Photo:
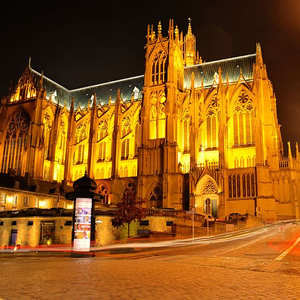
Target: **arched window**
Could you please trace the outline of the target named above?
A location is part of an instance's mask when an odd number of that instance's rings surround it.
[[[237,196],[239,199],[241,194],[240,193],[240,175],[237,175]]]
[[[128,137],[127,139],[123,139],[122,143],[121,152],[121,158],[124,159],[128,159],[129,155],[130,140]]]
[[[124,118],[122,122],[122,136],[121,153],[121,158],[124,159],[128,159],[129,155],[130,145],[130,139],[128,135],[131,131],[130,124],[130,120],[127,116],[127,118]]]
[[[189,152],[190,150],[190,116],[188,115],[186,115],[183,121],[183,127],[184,148],[184,152]]]
[[[151,139],[156,139],[157,137],[157,111],[156,106],[152,105],[151,109],[150,110],[150,120],[149,137]]]
[[[125,166],[124,171],[124,177],[128,177],[128,168],[129,167]]]
[[[166,122],[165,109],[164,105],[161,105],[160,108],[159,112],[158,125],[158,138],[165,138],[166,128]]]
[[[134,164],[132,172],[132,176],[137,176],[137,172],[136,167]]]
[[[251,100],[246,92],[242,91],[237,100],[233,113],[233,124],[234,146],[250,145],[254,144],[254,136],[253,132],[254,126],[254,112],[253,101]]]
[[[218,122],[217,118],[218,108],[217,98],[216,97],[212,99],[210,104],[207,110],[206,126],[207,144],[207,148],[216,148],[218,145]]]
[[[152,75],[151,77],[152,81],[152,85],[160,84],[166,81],[167,80],[166,71],[166,62],[167,58],[166,58],[165,54],[160,51],[155,57],[152,62]]]
[[[107,121],[101,121],[98,126],[98,140],[100,140],[104,138],[108,135],[108,128]]]
[[[84,149],[85,145],[80,145],[78,146],[77,155],[77,162],[75,163],[80,164],[84,162]]]
[[[243,197],[246,197],[246,178],[244,173],[242,176],[242,185],[243,193]]]
[[[51,135],[52,121],[50,116],[47,111],[46,113],[45,111],[44,120],[44,158],[47,159],[49,158],[49,151],[51,143],[50,138],[51,140]]]
[[[82,141],[87,138],[87,131],[86,124],[84,123],[79,124],[76,128],[75,135],[75,142],[78,143]]]
[[[154,187],[150,195],[150,207],[153,208],[162,208],[163,206],[163,198],[162,189],[158,185]]]
[[[98,161],[104,161],[106,157],[106,142],[100,142],[99,145],[99,152]]]
[[[247,174],[247,197],[250,197],[250,174]]]
[[[109,192],[107,187],[104,183],[100,183],[96,191],[98,193],[101,195],[101,203],[106,204],[108,204],[109,200]]]
[[[214,184],[211,180],[208,180],[204,186],[202,192],[203,196],[205,194],[216,194],[217,192],[217,190]]]
[[[233,198],[236,198],[236,177],[234,174],[232,178],[233,182]]]
[[[23,108],[19,108],[13,117],[7,128],[5,140],[4,145],[2,163],[2,173],[7,173],[9,169],[15,169],[17,174],[22,174],[22,167],[25,155],[26,147],[28,136],[30,121],[28,114],[24,110]]]
[[[140,144],[140,127],[138,122],[135,127],[135,156],[139,155],[138,154],[138,148]]]
[[[252,197],[254,197],[256,193],[255,186],[254,178],[254,174],[251,174],[251,193]]]

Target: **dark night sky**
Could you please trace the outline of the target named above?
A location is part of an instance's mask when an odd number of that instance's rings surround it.
[[[178,1],[171,0],[151,1],[111,1],[97,1],[97,4],[82,1],[77,4],[73,3],[68,5],[62,2],[58,6],[53,2],[40,2],[34,6],[25,1],[21,4],[14,2],[1,11],[0,22],[1,47],[0,66],[0,97],[7,94],[11,80],[16,82],[27,64],[29,55],[32,59],[32,67],[38,71],[43,71],[46,76],[70,89],[84,86],[144,74],[144,49],[147,24],[154,24],[155,29],[160,19],[163,26],[163,34],[167,36],[168,18],[172,18],[182,32],[187,32],[188,17],[192,18],[193,31],[197,39],[197,49],[205,61],[215,60],[235,56],[255,53],[255,42],[261,43],[264,60],[277,97],[278,116],[284,142],[291,141],[293,148],[296,141],[300,142],[300,82],[298,73],[300,64],[300,0],[252,0],[248,1],[226,0],[210,0]]]

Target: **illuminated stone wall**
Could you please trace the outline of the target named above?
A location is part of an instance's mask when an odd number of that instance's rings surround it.
[[[68,90],[27,66],[14,90],[2,100],[0,112],[0,168],[2,173],[14,172],[41,182],[58,182],[66,192],[74,181],[85,174],[96,180],[105,205],[114,205],[122,199],[124,191],[130,182],[134,184],[139,199],[144,201],[147,208],[174,208],[179,210],[195,208],[197,212],[222,217],[228,216],[231,212],[248,213],[267,220],[276,220],[277,216],[299,217],[300,162],[298,144],[293,158],[290,143],[287,159],[283,153],[283,145],[277,116],[276,97],[263,60],[261,46],[257,44],[254,54],[208,62],[198,55],[191,22],[185,36],[170,19],[168,34],[164,36],[161,23],[155,32],[152,25],[148,27],[145,51],[145,75],[73,90]],[[23,207],[0,204],[5,210]],[[133,83],[144,80],[143,86],[138,89]]]

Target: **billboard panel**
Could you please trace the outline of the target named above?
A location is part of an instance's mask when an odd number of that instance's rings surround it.
[[[74,231],[74,250],[77,251],[89,251],[90,249],[91,224],[92,203],[92,199],[90,198],[76,198],[75,216]]]

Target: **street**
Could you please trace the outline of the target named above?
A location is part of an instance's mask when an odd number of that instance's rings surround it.
[[[96,253],[95,257],[78,258],[52,255],[48,256],[42,255],[0,256],[1,269],[0,270],[0,299],[133,299],[209,299],[300,299],[300,223],[289,223],[281,226],[273,227],[266,230],[260,230],[257,234],[248,236],[236,235],[231,238],[219,238],[197,243],[197,238],[193,245],[162,248],[148,248],[138,252],[130,253],[111,254],[106,251]]]

